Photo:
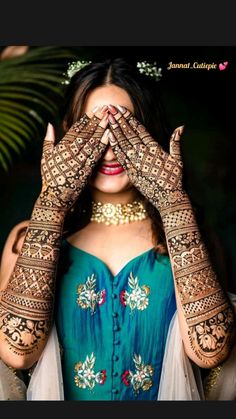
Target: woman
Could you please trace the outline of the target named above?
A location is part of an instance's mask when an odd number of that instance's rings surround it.
[[[232,306],[217,277],[197,225],[191,203],[182,183],[182,165],[180,149],[180,138],[184,127],[178,127],[171,136],[168,153],[157,141],[164,137],[155,89],[155,82],[121,59],[117,59],[86,66],[72,77],[69,87],[64,120],[65,137],[56,145],[53,128],[49,125],[44,144],[41,164],[42,188],[20,244],[16,236],[17,229],[10,234],[3,253],[1,277],[2,296],[0,310],[0,356],[4,363],[16,369],[28,369],[44,358],[54,319],[61,348],[62,369],[65,400],[154,400],[161,397],[158,393],[161,375],[166,366],[163,361],[168,331],[177,309],[181,337],[188,360],[196,366],[207,369],[218,366],[228,357],[235,337],[235,324]],[[10,251],[12,241],[19,248],[18,257]]]

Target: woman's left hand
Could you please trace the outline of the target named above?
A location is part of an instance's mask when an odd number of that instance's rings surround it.
[[[133,184],[159,211],[181,201],[186,195],[182,187],[182,170],[183,166],[180,149],[180,138],[184,127],[182,126],[175,129],[170,139],[170,153],[164,151],[157,141],[153,139],[144,126],[136,119],[132,113],[125,108],[120,106],[117,107],[109,106],[109,120],[110,128],[109,141],[118,161],[126,170],[128,176]]]

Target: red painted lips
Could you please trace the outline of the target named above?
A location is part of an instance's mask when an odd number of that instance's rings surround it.
[[[98,171],[103,174],[108,175],[116,175],[123,172],[124,170],[124,168],[118,163],[108,163],[101,165]]]

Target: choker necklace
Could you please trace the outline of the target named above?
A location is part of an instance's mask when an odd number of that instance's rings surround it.
[[[92,201],[92,215],[90,221],[94,221],[100,223],[104,223],[107,225],[111,225],[111,224],[115,225],[128,223],[134,221],[139,221],[147,218],[147,214],[145,209],[143,203],[139,201],[133,201],[132,203],[122,204],[117,204],[96,202]]]

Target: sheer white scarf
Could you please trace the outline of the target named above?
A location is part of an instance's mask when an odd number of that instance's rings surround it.
[[[25,386],[4,363],[0,359],[0,400],[18,400],[22,399],[31,400],[64,400],[63,379],[62,374],[59,344],[55,325],[54,324],[46,346],[33,372],[27,390]],[[189,360],[185,353],[180,332],[177,314],[176,312],[170,324],[167,338],[159,389],[157,400],[205,400],[200,372],[199,368]],[[222,367],[218,376],[216,385],[212,389],[208,396],[208,400],[236,400],[236,344],[229,357]],[[236,294],[229,294],[229,296],[236,310]]]
[[[158,400],[201,400],[198,386],[200,382],[199,377],[194,375],[193,368],[189,360],[184,352],[178,324],[177,314],[175,313],[170,325],[167,340],[165,353],[163,363]],[[59,347],[55,325],[54,326],[46,347],[32,375],[27,392],[27,400],[63,400],[63,383],[61,367]]]

